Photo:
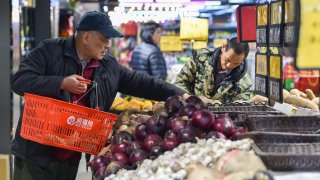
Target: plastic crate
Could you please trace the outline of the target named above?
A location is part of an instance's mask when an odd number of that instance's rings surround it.
[[[292,133],[270,132],[251,132],[241,135],[237,135],[237,139],[249,138],[253,139],[254,143],[253,145],[253,149],[256,153],[262,160],[267,167],[272,170],[277,171],[309,171],[320,170],[320,135],[316,134],[306,134]]]
[[[280,132],[291,132],[308,134],[311,133],[311,134],[315,133],[319,128],[320,130],[320,116],[279,116],[277,115],[273,116],[251,115],[246,118],[245,124],[249,131],[259,131]]]
[[[66,102],[50,98],[29,94],[24,94],[25,102],[22,120],[21,135],[23,138],[43,144],[67,149],[97,155],[104,146],[108,138],[108,136],[117,117],[117,115],[112,114],[81,106]]]
[[[269,106],[263,105],[259,105],[257,106],[218,106],[220,107],[209,106],[208,109],[212,112],[216,114],[228,113],[231,118],[235,124],[239,126],[243,126],[246,119],[249,115],[262,115],[266,116],[273,115],[283,115],[281,112],[277,111],[271,107]]]

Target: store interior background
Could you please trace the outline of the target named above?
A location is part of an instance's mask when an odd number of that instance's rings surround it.
[[[3,9],[1,19],[1,37],[10,38],[6,41],[2,41],[1,46],[1,54],[5,53],[9,57],[1,60],[0,65],[0,76],[3,88],[0,93],[1,97],[0,104],[1,113],[0,146],[0,154],[10,155],[10,142],[15,131],[20,114],[20,110],[23,102],[21,98],[12,92],[10,83],[12,75],[17,71],[19,64],[28,54],[41,40],[49,38],[66,37],[74,34],[74,29],[82,14],[88,11],[96,10],[107,13],[110,17],[113,23],[126,37],[112,40],[112,46],[109,52],[115,55],[121,65],[128,66],[133,48],[140,43],[139,33],[141,23],[151,20],[161,23],[163,30],[163,35],[179,35],[180,25],[180,18],[187,17],[194,17],[207,18],[209,21],[209,35],[208,40],[205,46],[211,48],[219,47],[224,40],[237,36],[236,21],[236,8],[241,4],[257,3],[259,0],[211,0],[207,1],[203,0],[14,0],[5,2],[2,0],[0,5]],[[190,42],[183,43],[183,50],[178,52],[172,51],[163,52],[168,68],[168,81],[173,82],[175,76],[184,64],[191,57],[191,49]],[[250,51],[247,61],[249,65],[249,73],[254,82],[254,61],[256,49],[255,43],[250,43]],[[90,173],[86,173],[84,161],[82,161],[79,171],[78,179],[90,179]],[[283,69],[292,69],[292,56],[284,56]],[[291,80],[286,86],[293,86]],[[7,21],[2,21],[6,17]]]

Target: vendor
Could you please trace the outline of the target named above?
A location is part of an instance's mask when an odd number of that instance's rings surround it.
[[[189,93],[199,96],[203,96],[208,99],[217,100],[224,104],[228,104],[237,100],[242,100],[244,101],[249,100],[252,96],[251,88],[252,84],[251,80],[247,72],[247,64],[245,60],[249,52],[249,47],[247,43],[238,43],[236,38],[232,38],[225,43],[220,47],[213,50],[203,49],[198,50],[193,53],[193,58],[185,64],[185,65],[177,76],[175,84]]]

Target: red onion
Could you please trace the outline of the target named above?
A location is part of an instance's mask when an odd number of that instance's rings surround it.
[[[212,131],[217,131],[222,133],[228,137],[232,136],[234,133],[235,128],[233,123],[228,114],[219,114],[216,119],[214,123],[211,128]]]
[[[173,131],[174,130],[168,130],[165,134],[164,138],[170,139],[177,138],[176,132],[175,134]]]
[[[161,116],[155,115],[153,116],[152,116],[148,119],[146,124],[147,128],[149,131],[149,133],[153,134],[157,134],[161,136],[165,133],[166,128],[165,126],[166,122],[166,118],[165,116]]]
[[[227,139],[225,135],[223,133],[215,131],[212,131],[208,132],[205,138],[207,139],[211,138],[222,139]]]
[[[169,139],[164,139],[162,142],[162,146],[164,150],[171,150],[178,146],[179,144],[179,142],[177,138],[167,138]]]
[[[160,146],[153,146],[150,151],[150,159],[154,159],[158,157],[160,155],[164,153],[164,151],[162,147]]]
[[[179,111],[179,109],[183,106],[183,102],[180,100],[182,99],[181,96],[175,95],[177,96],[172,96],[170,97],[166,100],[164,105],[166,110],[169,115],[175,114],[174,113]]]
[[[191,104],[188,104],[184,107],[180,108],[179,113],[180,116],[186,116],[190,118],[193,116],[193,115],[197,110],[196,106]]]
[[[174,119],[173,119],[171,123],[171,130],[174,130],[172,131],[176,133],[180,132],[180,130],[184,129],[188,126],[188,122],[189,121],[185,120],[186,119],[182,117],[178,117]]]
[[[119,144],[111,145],[111,150],[112,154],[119,153],[126,153],[126,152],[128,145],[127,143],[121,143]]]
[[[147,128],[146,124],[142,123],[142,124],[137,125],[135,131],[135,137],[139,140],[143,140],[148,134]]]
[[[190,128],[182,129],[178,134],[178,138],[179,142],[183,143],[190,142],[195,143],[196,141],[197,133],[193,128],[189,127]]]
[[[191,123],[193,126],[202,130],[205,130],[209,128],[214,121],[215,121],[214,116],[210,111],[206,110],[200,110],[196,112],[195,112],[193,116],[192,117]]]
[[[127,155],[123,153],[116,153],[114,154],[113,155],[113,159],[116,161],[120,162],[122,165],[123,168],[125,166],[128,165],[129,160]]]
[[[119,170],[123,168],[123,166],[120,162],[116,161],[112,161],[107,167],[105,170],[105,175],[106,177],[112,174],[116,174]]]
[[[104,180],[104,179],[106,176],[106,172],[107,166],[103,166],[99,168],[95,171],[94,176],[96,180]]]
[[[88,166],[90,166],[92,172],[95,173],[95,171],[101,167],[106,166],[108,161],[106,158],[107,157],[101,156],[97,156],[99,157],[96,157],[88,163]]]
[[[205,108],[205,105],[202,100],[198,97],[194,95],[189,96],[186,100],[185,100],[187,104],[192,105],[194,105],[197,109],[201,109]]]
[[[130,163],[135,164],[140,162],[143,161],[143,160],[148,158],[148,153],[146,151],[139,149],[141,150],[137,150],[131,153],[129,159]]]
[[[144,146],[145,150],[150,151],[152,147],[152,146],[156,146],[161,144],[161,140],[162,140],[160,136],[155,134],[151,134],[147,136],[144,140]]]
[[[111,140],[111,144],[119,144],[123,142],[128,142],[133,141],[134,137],[129,133],[125,131],[120,131],[122,132],[119,132],[113,135],[112,139]]]
[[[133,151],[140,149],[144,148],[143,147],[143,142],[141,141],[134,141],[130,143],[129,142],[127,149],[127,151],[126,151],[129,156]]]

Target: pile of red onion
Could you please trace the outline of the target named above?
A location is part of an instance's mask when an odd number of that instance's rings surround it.
[[[185,100],[180,96],[172,96],[166,100],[165,104],[166,114],[157,115],[153,115],[144,123],[137,125],[133,135],[125,131],[118,132],[112,136],[110,147],[111,151],[103,156],[96,157],[88,164],[94,174],[96,179],[101,179],[120,170],[121,168],[132,169],[136,167],[140,163],[147,158],[154,159],[166,151],[171,150],[183,143],[192,142],[190,143],[195,143],[197,138],[203,138],[234,139],[234,134],[245,133],[247,132],[244,130],[236,130],[234,125],[228,114],[214,114],[206,109],[205,105],[199,97],[195,96],[190,96]]]

